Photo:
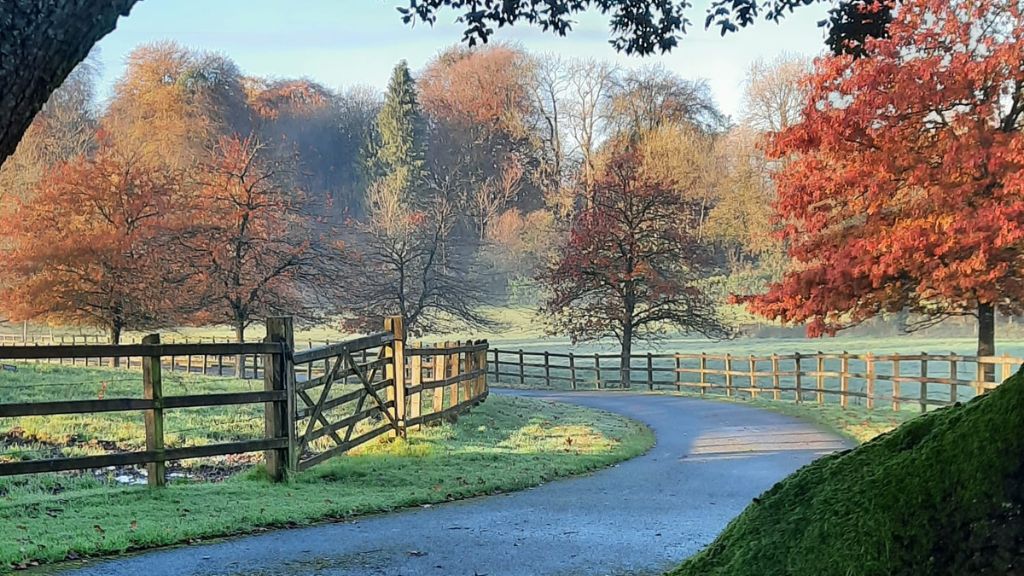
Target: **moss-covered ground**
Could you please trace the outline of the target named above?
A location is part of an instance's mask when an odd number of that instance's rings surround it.
[[[915,418],[855,449],[825,457],[793,474],[756,499],[710,546],[672,572],[671,576],[797,576],[1024,575],[1024,373],[1018,373],[991,393],[963,405],[946,408]]]

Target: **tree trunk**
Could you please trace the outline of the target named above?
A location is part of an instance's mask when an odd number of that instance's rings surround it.
[[[978,307],[978,335],[977,356],[995,356],[995,310],[993,305],[989,303],[980,303]],[[984,364],[984,372],[983,377],[985,382],[991,382],[995,381],[995,364]]]
[[[622,388],[629,388],[631,380],[631,369],[630,369],[632,345],[632,325],[629,323],[623,326],[623,336],[621,344],[620,359],[620,379]]]
[[[245,356],[240,354],[236,356],[235,363],[235,373],[237,378],[245,378]],[[244,322],[236,321],[235,328],[235,341],[238,343],[245,343],[245,327]]]
[[[110,326],[108,332],[109,343],[113,345],[120,345],[122,326],[115,324]],[[120,357],[115,356],[110,359],[110,365],[113,369],[119,367],[120,363]]]
[[[128,14],[131,8],[138,0],[81,0],[5,1],[0,9],[0,25],[3,29],[0,39],[0,109],[0,165],[12,153],[34,117],[46,102],[53,91],[59,87],[74,67],[84,59],[98,40],[114,29],[119,16]]]

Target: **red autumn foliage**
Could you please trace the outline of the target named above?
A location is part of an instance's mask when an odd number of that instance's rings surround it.
[[[631,150],[614,154],[596,185],[592,205],[580,215],[557,259],[540,277],[550,294],[543,309],[552,319],[553,331],[569,335],[574,342],[613,336],[620,342],[623,361],[623,382],[629,383],[628,361],[634,340],[650,340],[674,330],[714,337],[726,337],[730,332],[718,317],[713,299],[700,285],[700,278],[710,265],[709,253],[692,232],[696,227],[693,205],[673,188],[643,175],[639,159]]]
[[[306,115],[323,109],[329,105],[332,97],[329,91],[319,84],[306,80],[289,80],[262,85],[256,85],[251,88],[249,96],[249,105],[260,118],[271,120],[278,119],[282,114],[301,115]]]
[[[175,306],[170,289],[175,280],[163,265],[169,247],[164,240],[172,227],[167,215],[181,198],[176,178],[165,169],[134,154],[119,151],[106,142],[94,158],[79,157],[47,174],[28,200],[15,200],[12,206],[5,208],[0,226],[5,232],[5,245],[1,248],[10,285],[0,293],[0,306],[13,320],[42,320],[60,324],[103,328],[117,344],[123,330],[155,327],[168,320]]]
[[[992,354],[993,309],[1020,314],[1024,300],[1024,262],[1020,256],[1024,233],[1024,80],[1020,69],[1024,56],[1024,15],[1020,2],[1005,0],[907,0],[900,3],[887,38],[868,40],[867,57],[837,56],[820,59],[809,81],[811,93],[804,111],[804,122],[774,136],[769,152],[786,163],[778,178],[777,210],[795,267],[765,294],[748,299],[752,311],[787,322],[807,322],[809,335],[830,334],[881,313],[910,310],[934,321],[953,315],[978,315],[980,322],[979,353]]]

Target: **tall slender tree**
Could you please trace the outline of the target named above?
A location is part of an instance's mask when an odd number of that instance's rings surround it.
[[[424,125],[419,106],[416,84],[411,75],[407,63],[403,60],[395,66],[389,83],[384,102],[377,116],[370,139],[364,154],[364,164],[368,179],[373,184],[387,188],[391,193],[406,201],[412,201],[423,176],[425,158],[424,143]]]

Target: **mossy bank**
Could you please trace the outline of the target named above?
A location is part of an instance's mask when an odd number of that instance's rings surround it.
[[[756,499],[709,547],[672,572],[671,576],[824,576],[1024,574],[1024,370],[987,395],[963,405],[947,408],[913,419],[897,429],[855,449],[825,457],[793,474]]]

